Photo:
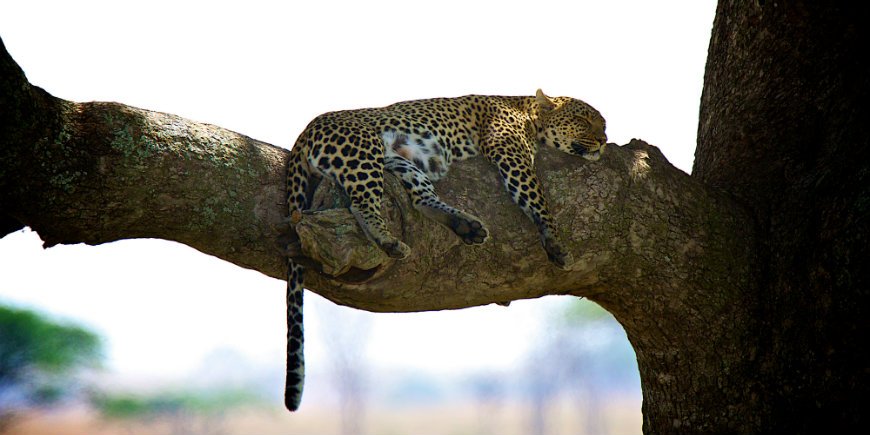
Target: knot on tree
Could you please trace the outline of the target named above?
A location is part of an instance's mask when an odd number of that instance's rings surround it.
[[[389,264],[395,261],[389,257],[364,235],[353,216],[345,209],[335,209],[306,211],[294,228],[298,237],[299,251],[290,254],[297,262],[315,270],[328,278],[350,283],[356,283],[370,279]]]

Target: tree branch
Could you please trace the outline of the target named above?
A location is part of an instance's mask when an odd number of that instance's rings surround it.
[[[636,139],[624,147],[611,146],[601,162],[591,163],[543,148],[536,163],[565,243],[578,260],[571,272],[562,272],[548,263],[533,226],[503,192],[495,170],[480,157],[455,164],[448,178],[436,186],[446,201],[481,217],[492,230],[491,242],[479,247],[467,247],[450,233],[412,210],[398,182],[389,176],[385,212],[396,234],[413,248],[413,254],[401,263],[390,260],[365,239],[349,212],[342,209],[341,195],[327,182],[318,189],[318,211],[307,213],[297,225],[304,254],[322,264],[325,272],[347,272],[337,280],[322,272],[306,280],[311,289],[337,302],[373,311],[410,311],[455,308],[554,294],[585,295],[604,301],[629,302],[631,293],[646,291],[649,275],[680,282],[730,281],[747,262],[745,245],[733,236],[746,226],[745,217],[729,200],[711,193],[669,164],[658,149]],[[114,103],[74,103],[58,99],[29,84],[4,49],[4,77],[18,78],[4,81],[3,140],[0,158],[3,213],[37,230],[47,246],[63,243],[99,244],[121,239],[150,237],[178,241],[241,266],[284,279],[283,245],[288,242],[284,200],[285,150],[212,125]],[[721,270],[699,270],[699,264],[721,264]]]

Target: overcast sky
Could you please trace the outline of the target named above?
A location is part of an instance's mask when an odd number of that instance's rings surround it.
[[[326,111],[386,105],[401,100],[471,94],[530,95],[539,87],[552,96],[563,95],[580,98],[598,108],[607,120],[609,141],[623,145],[636,136],[660,147],[672,163],[686,171],[691,171],[705,58],[715,6],[715,1],[441,1],[181,2],[177,0],[140,2],[42,1],[0,2],[0,36],[31,82],[58,97],[78,101],[114,101],[216,124],[279,146],[289,147],[311,118]],[[43,251],[38,235],[24,230],[0,239],[0,301],[39,309],[89,325],[108,339],[108,368],[121,374],[182,375],[215,349],[233,349],[262,364],[284,364],[284,283],[167,241],[131,240],[96,246],[59,246]],[[556,298],[448,312],[408,314],[356,314],[355,310],[331,308],[332,304],[309,292],[306,297],[307,358],[312,371],[325,364],[324,339],[331,330],[364,318],[371,338],[367,355],[381,367],[415,367],[434,372],[510,368],[529,346],[547,312],[567,302]]]

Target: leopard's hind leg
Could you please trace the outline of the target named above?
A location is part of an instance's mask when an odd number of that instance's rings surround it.
[[[312,152],[309,157],[309,164],[316,168],[322,175],[329,177],[341,186],[350,199],[350,210],[368,237],[392,258],[403,259],[409,255],[410,249],[406,244],[391,235],[381,213],[381,203],[384,190],[383,176],[384,166],[384,152],[378,135],[360,123],[345,119],[341,123],[340,132],[346,132],[334,142],[333,137],[325,134],[318,135],[315,129],[312,136],[316,139],[311,143]],[[313,125],[312,129],[319,128]],[[318,142],[317,137],[322,137]]]
[[[385,166],[387,170],[399,177],[404,187],[410,196],[413,206],[425,216],[446,227],[455,233],[467,244],[483,244],[489,237],[489,232],[480,220],[476,217],[453,207],[443,202],[435,192],[433,184],[427,175],[410,161],[400,156],[386,156],[385,161]]]

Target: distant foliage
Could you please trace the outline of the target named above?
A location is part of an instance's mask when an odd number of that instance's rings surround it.
[[[169,417],[183,415],[196,415],[221,414],[233,408],[256,406],[264,403],[264,399],[252,391],[245,389],[225,389],[214,391],[170,391],[151,394],[109,393],[102,393],[92,396],[92,403],[105,417],[113,419],[139,419],[151,417]]]
[[[566,350],[569,356],[570,370],[575,371],[588,383],[596,383],[599,390],[639,391],[640,382],[635,353],[626,336],[625,331],[612,315],[599,305],[586,299],[579,299],[567,308],[563,317],[555,322],[558,326],[554,328],[562,333],[557,335],[555,347]]]
[[[535,435],[549,433],[553,425],[549,413],[559,396],[571,397],[576,406],[575,411],[583,423],[580,433],[611,433],[612,429],[602,416],[602,411],[610,399],[623,397],[628,392],[640,392],[640,381],[636,357],[623,329],[611,314],[595,303],[585,299],[576,299],[563,312],[551,319],[528,363],[528,371],[525,378],[531,413],[527,433]]]
[[[242,388],[223,388],[199,390],[171,390],[150,393],[102,392],[94,394],[91,398],[91,403],[105,419],[112,420],[128,427],[135,424],[145,433],[163,433],[167,424],[172,434],[223,434],[228,432],[225,426],[227,417],[233,410],[263,407],[270,402],[251,390]]]
[[[33,311],[0,306],[0,387],[20,382],[38,373],[61,374],[82,366],[95,365],[99,362],[101,354],[101,340],[97,335],[79,326],[57,323]]]
[[[597,324],[615,323],[616,321],[611,314],[597,304],[585,299],[578,299],[576,302],[569,305],[564,315],[567,322],[572,324],[585,326]]]
[[[78,385],[71,376],[77,369],[98,365],[101,359],[102,343],[97,335],[79,326],[57,322],[33,311],[0,306],[0,429],[7,425],[20,410],[52,404],[74,392]]]

